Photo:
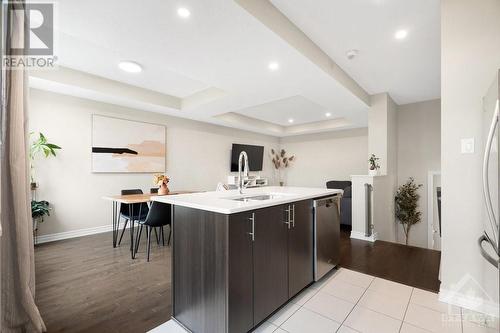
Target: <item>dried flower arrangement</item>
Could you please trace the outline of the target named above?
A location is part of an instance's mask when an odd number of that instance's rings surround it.
[[[272,162],[278,174],[279,182],[280,186],[284,186],[284,182],[281,178],[282,174],[279,170],[288,168],[295,159],[295,155],[289,156],[286,155],[286,150],[282,149],[278,152],[273,149],[271,149],[271,154]]]
[[[170,180],[171,179],[167,176],[162,174],[155,174],[154,177],[154,181],[155,185],[159,186],[158,193],[160,195],[165,195],[169,193],[168,184]]]
[[[275,167],[275,169],[288,168],[291,162],[295,160],[295,156],[293,155],[289,157],[286,156],[286,152],[283,148],[279,153],[272,149],[271,148],[271,153],[272,161]]]

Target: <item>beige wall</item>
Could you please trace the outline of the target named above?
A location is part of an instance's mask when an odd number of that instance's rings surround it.
[[[367,174],[368,136],[367,129],[357,129],[355,130],[350,130],[282,138],[281,145],[288,153],[295,154],[297,158],[292,167],[287,170],[286,179],[286,185],[297,186],[324,187],[327,180],[350,180],[351,174]]]
[[[140,188],[145,191],[152,187],[152,174],[91,174],[91,114],[98,114],[161,124],[167,127],[167,173],[171,178],[170,188],[174,190],[214,190],[218,182],[225,181],[230,169],[230,151],[232,143],[243,143],[263,145],[266,147],[262,176],[272,175],[271,164],[267,156],[270,147],[279,148],[279,142],[277,138],[252,133],[154,113],[140,111],[92,101],[35,90],[31,90],[30,105],[30,129],[37,132],[41,131],[53,142],[63,147],[56,158],[36,161],[36,178],[40,185],[38,198],[47,200],[52,204],[53,210],[40,229],[40,235],[56,233],[88,228],[110,225],[111,204],[101,199],[104,196],[119,193],[122,188]]]
[[[443,235],[442,240],[442,254],[441,291],[444,296],[461,282],[466,281],[466,285],[458,291],[467,299],[475,296],[488,300],[488,296],[498,303],[498,270],[494,268],[481,257],[476,241],[482,232],[483,205],[481,187],[482,148],[480,144],[483,133],[482,124],[482,99],[500,66],[500,1],[496,0],[471,1],[467,0],[443,0],[441,9],[442,69],[441,97],[442,101],[442,119],[441,133],[443,205],[442,218]],[[475,154],[460,154],[460,139],[472,137],[476,139]],[[482,288],[489,295],[483,295]]]
[[[414,177],[416,182],[423,185],[420,191],[421,198],[419,204],[419,208],[422,213],[422,222],[412,227],[409,239],[409,244],[414,246],[427,247],[427,176],[429,171],[440,171],[441,145],[441,115],[440,100],[434,100],[430,101],[415,103],[399,106],[397,112],[397,154],[398,186],[407,181],[409,177]],[[398,226],[398,242],[404,242],[405,238],[401,226]]]

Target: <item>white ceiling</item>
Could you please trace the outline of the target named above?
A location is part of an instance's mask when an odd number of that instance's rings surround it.
[[[99,100],[163,113],[275,135],[281,135],[267,130],[265,126],[252,126],[251,121],[227,122],[223,115],[237,113],[257,120],[290,127],[287,120],[292,117],[296,126],[303,124],[343,118],[341,128],[364,127],[367,123],[367,105],[344,86],[251,15],[232,0],[151,0],[147,2],[132,0],[63,0],[58,3],[57,53],[59,65],[131,85],[181,98],[185,106],[181,109],[154,106],[143,103],[124,102],[129,96],[106,95],[107,90],[96,85],[93,92],[89,81],[84,89],[76,84],[51,84],[49,78],[32,80],[37,88],[55,91]],[[319,45],[370,93],[382,92],[387,85],[402,85],[397,90],[388,92],[404,101],[434,98],[432,85],[426,76],[439,76],[439,53],[437,57],[438,67],[435,73],[424,74],[423,65],[393,60],[391,54],[386,54],[386,58],[368,62],[362,59],[372,56],[360,42],[360,57],[345,67],[341,57],[333,57],[337,37],[341,55],[348,39],[354,35],[351,31],[332,33],[326,25],[323,29],[324,38],[320,41],[321,28],[316,29],[300,12],[310,13],[319,26],[328,23],[328,15],[317,8],[328,10],[331,2],[337,5],[340,1],[315,0],[313,8],[310,2],[296,0],[272,1],[318,44],[325,40],[332,45]],[[423,12],[424,7],[412,6],[408,0],[406,6],[387,6],[392,18],[407,18],[434,25],[434,14]],[[144,69],[142,73],[134,74],[121,72],[116,65],[121,60],[131,60],[140,63]],[[353,5],[345,5],[346,12],[332,16],[337,20],[350,16],[359,24],[358,16],[370,16],[352,10]],[[393,52],[392,29],[387,22],[388,41],[376,40],[372,44],[383,45],[387,52]],[[181,5],[192,11],[188,19],[179,18],[176,13]],[[357,3],[358,9],[371,10],[370,1],[341,1],[345,3]],[[396,47],[409,48],[416,33],[411,29],[409,39]],[[269,71],[267,67],[270,61],[277,61],[281,68],[277,71]],[[428,55],[417,54],[425,62],[435,53],[431,49]],[[218,92],[210,98],[197,98],[205,92]],[[305,126],[304,133],[314,131],[313,126]],[[426,45],[420,42],[410,50]],[[333,113],[330,118],[324,117],[325,112]],[[370,35],[380,39],[383,33]],[[368,27],[363,31],[379,30]],[[184,103],[187,99],[199,102]],[[359,69],[354,64],[364,64]],[[377,20],[369,19],[370,25]]]
[[[270,0],[282,12],[324,51],[370,94],[388,92],[398,105],[433,99],[440,97],[440,0],[317,0],[313,1],[295,0]],[[409,36],[400,42],[393,37],[398,29],[406,29]],[[359,55],[353,60],[347,60],[346,52],[352,49],[359,49]]]

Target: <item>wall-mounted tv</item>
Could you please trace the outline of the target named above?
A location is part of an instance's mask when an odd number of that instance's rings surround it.
[[[231,172],[238,172],[238,161],[239,155],[241,151],[245,151],[247,153],[249,162],[249,171],[262,171],[264,146],[247,145],[239,144],[232,144],[231,161]]]

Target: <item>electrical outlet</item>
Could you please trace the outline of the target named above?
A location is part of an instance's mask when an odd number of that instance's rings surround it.
[[[463,138],[465,139],[461,139],[461,153],[464,154],[473,154],[475,149],[475,142],[474,138]]]

